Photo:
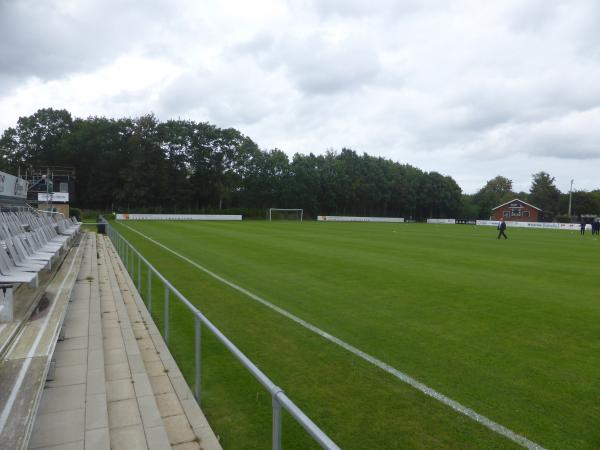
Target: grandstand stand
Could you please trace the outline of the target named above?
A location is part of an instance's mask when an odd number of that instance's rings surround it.
[[[50,361],[64,316],[75,277],[71,269],[79,264],[81,255],[77,245],[80,237],[78,233],[79,224],[66,220],[62,216],[50,217],[42,214],[20,210],[12,211],[0,211],[0,416],[0,443],[7,448],[21,449],[26,446],[46,375],[51,366]],[[51,261],[59,262],[57,271],[51,272]]]
[[[80,224],[59,214],[46,214],[20,208],[0,211],[0,447],[14,449],[66,448],[97,449],[162,449],[179,448],[221,450],[220,445],[204,416],[108,238],[100,234],[80,231]]]

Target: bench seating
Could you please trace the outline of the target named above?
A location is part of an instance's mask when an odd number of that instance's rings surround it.
[[[74,219],[67,219],[57,214],[47,215],[42,213],[26,212],[0,212],[0,284],[13,284],[28,283],[35,287],[38,282],[38,273],[43,270],[52,268],[52,264],[59,254],[68,247],[82,225]]]
[[[23,320],[19,329],[14,331],[12,339],[5,348],[7,349],[0,362],[0,448],[23,450],[27,448],[29,439],[56,344],[66,313],[71,293],[77,277],[85,248],[90,240],[86,235],[78,246],[77,243],[65,252],[63,264],[44,289],[44,301],[28,319]]]

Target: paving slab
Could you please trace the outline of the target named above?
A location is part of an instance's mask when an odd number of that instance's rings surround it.
[[[29,444],[29,448],[33,449],[38,448],[44,448],[49,446],[69,443],[84,440],[84,409],[70,410],[38,415]]]
[[[107,427],[105,428],[90,430],[86,431],[85,436],[85,450],[110,450],[110,437],[109,432]]]
[[[105,394],[95,394],[86,396],[85,421],[85,427],[86,431],[102,428],[104,429],[108,429],[108,420],[107,397]]]
[[[59,350],[55,351],[54,355],[56,363],[56,367],[72,366],[77,365],[83,365],[87,364],[88,351],[84,348],[85,349],[63,350]]]
[[[85,409],[85,404],[86,384],[81,384],[69,385],[57,387],[47,388],[44,391],[38,410],[40,414],[78,409]]]
[[[115,428],[110,431],[110,438],[111,450],[147,450],[147,446],[145,433],[142,425],[134,425],[132,426]]]
[[[107,395],[106,397],[108,402],[114,402],[122,400],[131,399],[135,399],[135,392],[133,384],[131,379],[127,378],[122,380],[107,381]]]
[[[141,424],[141,418],[137,401],[135,398],[110,402],[108,403],[109,425],[111,429],[132,425]]]

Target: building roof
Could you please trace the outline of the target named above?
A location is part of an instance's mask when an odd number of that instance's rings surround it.
[[[520,202],[535,209],[539,211],[542,211],[542,209],[528,203],[524,201],[517,198],[514,199],[497,206],[491,209],[493,211],[501,207],[509,204],[516,201]]]

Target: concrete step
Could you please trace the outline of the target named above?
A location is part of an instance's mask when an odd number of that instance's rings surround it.
[[[132,280],[118,256],[108,237],[103,236],[108,255],[111,259],[119,289],[142,357],[157,403],[160,415],[165,425],[170,444],[176,449],[185,449],[222,450],[221,445],[197,403],[188,385],[149,313]]]
[[[98,235],[98,250],[100,258],[100,288],[103,314],[102,325],[106,337],[104,347],[111,448],[115,450],[158,449],[170,449],[169,439],[159,411],[142,356],[136,340],[123,297],[103,235]]]
[[[56,361],[56,368],[53,378],[47,381],[29,445],[31,449],[46,448],[109,449],[108,416],[104,376],[103,343],[99,291],[98,265],[95,235],[91,233],[86,233],[86,243],[82,261],[78,269],[74,269],[77,279],[71,297],[63,332],[63,339],[57,343],[55,355]]]

